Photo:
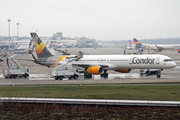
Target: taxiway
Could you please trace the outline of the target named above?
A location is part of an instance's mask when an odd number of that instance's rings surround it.
[[[22,84],[87,84],[108,83],[136,83],[157,82],[180,82],[180,59],[179,55],[180,55],[177,51],[172,51],[166,50],[155,54],[161,54],[169,56],[172,60],[176,62],[177,66],[175,67],[176,68],[163,70],[161,74],[161,78],[156,78],[156,76],[140,76],[139,74],[139,70],[137,69],[131,71],[133,72],[129,73],[120,73],[113,71],[108,71],[109,75],[108,79],[101,78],[100,75],[93,75],[92,79],[84,79],[82,75],[76,80],[70,80],[66,79],[62,80],[55,80],[52,78],[50,78],[49,72],[50,68],[36,64],[31,61],[26,61],[25,59],[29,60],[33,60],[32,56],[30,54],[18,55],[16,56],[16,60],[23,66],[27,68],[29,68],[30,74],[29,78],[15,79],[5,79],[2,74],[3,74],[3,66],[6,65],[6,60],[2,61],[4,62],[0,62],[0,85]],[[123,54],[124,49],[120,48],[99,48],[95,49],[91,48],[67,48],[68,52],[72,54],[76,54],[80,51],[83,51],[85,55],[94,54]],[[148,53],[148,51],[144,51],[144,55]],[[126,51],[132,53],[136,51]],[[56,54],[62,54],[57,52],[56,52]]]

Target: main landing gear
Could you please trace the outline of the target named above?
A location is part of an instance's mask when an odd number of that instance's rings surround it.
[[[108,75],[107,70],[104,70],[104,73],[100,74],[101,78],[108,78]],[[84,77],[85,79],[89,79],[92,78],[92,74],[90,74],[86,72],[84,72]]]
[[[107,70],[104,70],[104,73],[101,74],[101,77],[108,78],[108,75]]]
[[[161,76],[161,70],[158,70],[158,72],[156,76],[158,77],[156,78],[160,78]]]
[[[87,72],[84,72],[84,77],[85,79],[89,79],[92,78],[92,74],[88,74]]]

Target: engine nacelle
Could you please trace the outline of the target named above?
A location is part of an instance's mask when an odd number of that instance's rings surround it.
[[[114,71],[124,73],[129,73],[132,69],[119,69]]]
[[[92,67],[88,67],[86,71],[88,74],[98,75],[102,73],[103,72],[103,68],[100,66],[90,66]]]

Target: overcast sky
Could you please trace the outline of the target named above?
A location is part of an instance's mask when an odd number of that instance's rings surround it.
[[[151,38],[157,38],[180,37],[180,0],[0,0],[0,36],[8,36],[8,24],[7,19],[11,19],[10,25],[11,27],[11,36],[17,36],[17,27],[16,23],[19,22],[19,36],[30,36],[30,32],[37,30],[38,36],[51,36],[55,33],[61,31],[64,37],[79,37],[83,35],[89,38],[94,38],[98,40],[116,40],[131,39],[135,37],[138,39]]]

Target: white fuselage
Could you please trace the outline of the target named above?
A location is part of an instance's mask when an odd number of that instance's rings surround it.
[[[107,66],[103,68],[105,69],[108,70],[127,69],[167,69],[174,68],[176,65],[176,63],[171,60],[172,59],[164,55],[151,55],[147,54],[149,55],[85,55],[78,61],[71,61],[72,65],[83,66],[83,65],[96,66]],[[62,63],[68,60],[65,58],[60,61],[58,62],[60,63]]]
[[[155,45],[155,44],[143,44],[143,46],[141,48],[144,48],[144,49],[157,49],[157,46],[160,47],[164,48],[164,49],[180,49],[180,44],[168,44],[166,45],[166,44],[157,44]],[[147,46],[146,48],[145,46]],[[156,45],[158,45],[156,46]]]

